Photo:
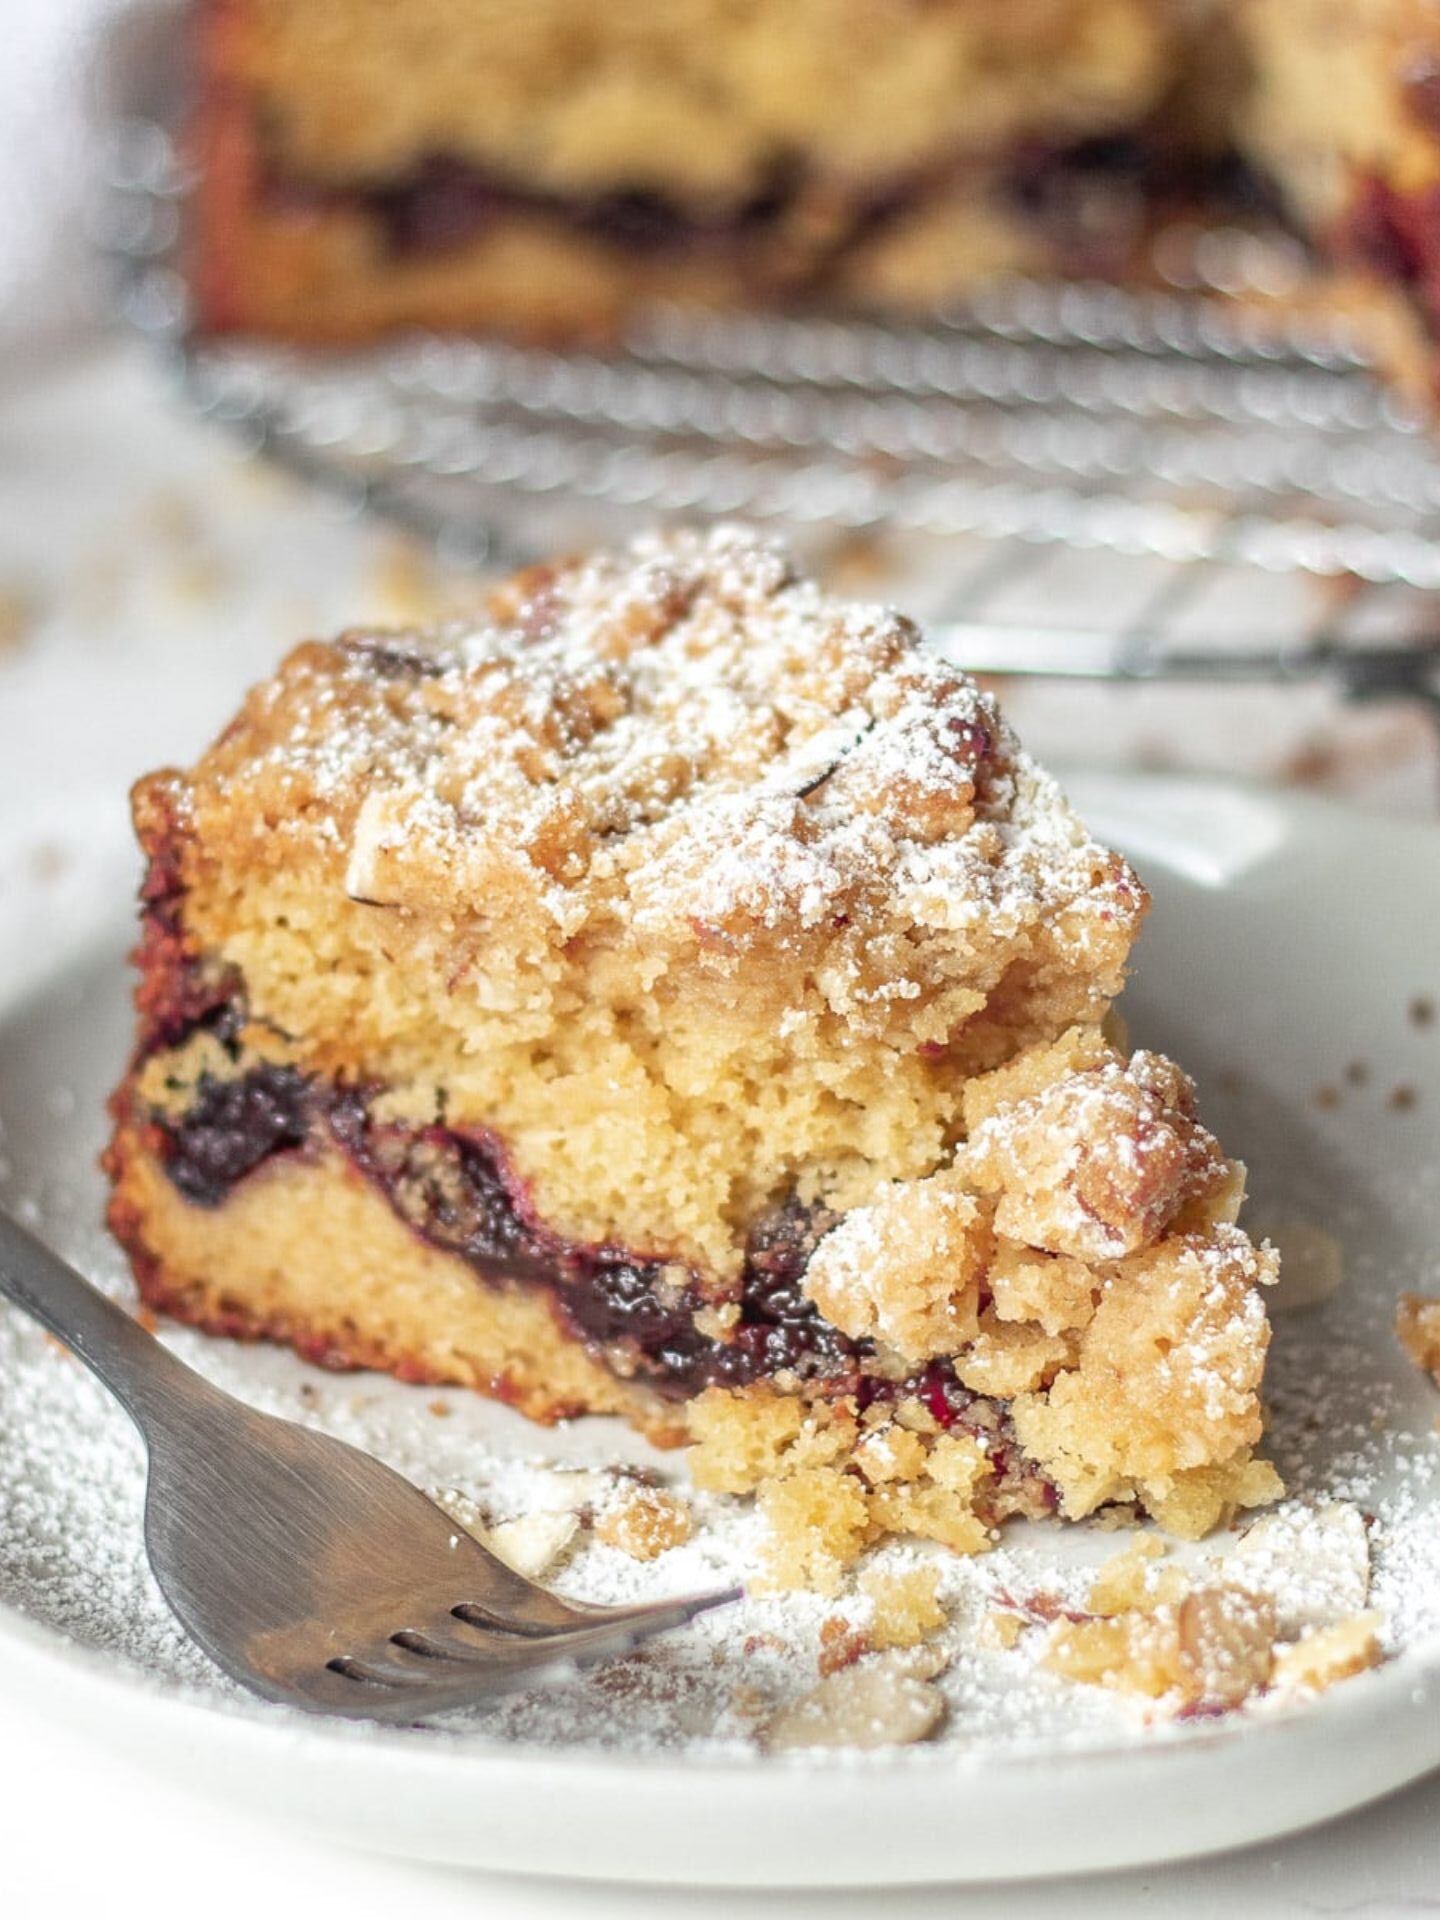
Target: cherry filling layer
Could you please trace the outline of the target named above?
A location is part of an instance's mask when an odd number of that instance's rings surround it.
[[[1403,193],[1377,177],[1360,179],[1349,208],[1335,232],[1333,247],[1339,258],[1362,267],[1407,294],[1413,308],[1430,333],[1440,336],[1440,183]]]
[[[302,214],[330,209],[360,211],[374,222],[394,256],[438,255],[474,242],[490,228],[518,216],[537,217],[631,255],[742,253],[783,231],[785,222],[819,186],[799,156],[779,157],[749,193],[729,206],[696,204],[646,186],[576,196],[540,189],[464,158],[439,152],[420,159],[405,173],[382,182],[335,184],[311,181],[272,165],[264,193],[271,208]],[[1134,131],[1083,139],[1020,138],[1001,154],[952,153],[889,180],[833,182],[819,195],[830,210],[826,259],[881,229],[980,169],[992,180],[995,198],[1015,216],[1046,230],[1064,257],[1081,256],[1100,271],[1106,251],[1131,240],[1146,208],[1159,202],[1215,194],[1217,163],[1177,154],[1147,126]]]
[[[337,1148],[424,1241],[464,1260],[484,1283],[542,1288],[567,1333],[578,1338],[613,1371],[677,1399],[712,1386],[738,1387],[785,1372],[825,1393],[853,1394],[861,1406],[918,1397],[941,1427],[982,1434],[997,1472],[1026,1485],[1032,1506],[1050,1504],[1054,1495],[1018,1449],[1004,1406],[969,1392],[942,1361],[900,1381],[872,1369],[873,1349],[830,1326],[803,1292],[802,1273],[834,1215],[792,1199],[767,1213],[751,1230],[739,1282],[719,1303],[684,1263],[638,1256],[619,1247],[569,1240],[539,1222],[499,1143],[479,1130],[395,1125],[375,1119],[373,1094],[304,1076],[294,1068],[260,1061],[232,1078],[199,1077],[183,1113],[150,1111],[148,1132],[174,1185],[192,1205],[219,1207],[237,1183],[276,1155]],[[210,1014],[205,1029],[224,1036],[237,1029],[237,1015]]]

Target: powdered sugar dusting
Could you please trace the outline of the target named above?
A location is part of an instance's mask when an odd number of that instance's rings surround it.
[[[1372,1190],[1338,1179],[1328,1164],[1276,1155],[1261,1205],[1322,1222],[1345,1241],[1349,1279],[1341,1294],[1280,1324],[1272,1353],[1268,1447],[1289,1483],[1290,1503],[1248,1535],[1205,1541],[1172,1557],[1203,1572],[1217,1553],[1236,1584],[1259,1581],[1285,1622],[1313,1624],[1361,1599],[1380,1613],[1390,1654],[1440,1638],[1440,1526],[1436,1526],[1439,1399],[1395,1347],[1389,1325],[1398,1288],[1434,1291],[1440,1177],[1403,1164]],[[601,1601],[660,1595],[745,1577],[757,1565],[761,1522],[748,1505],[693,1495],[691,1537],[648,1562],[601,1540],[594,1522],[633,1491],[635,1472],[684,1486],[676,1463],[607,1420],[549,1433],[473,1396],[309,1370],[287,1354],[174,1333],[166,1338],[211,1376],[256,1402],[363,1444],[428,1487],[456,1489],[483,1521],[501,1524],[537,1511],[577,1517],[549,1577],[566,1592]],[[69,1636],[229,1710],[266,1713],[220,1679],[176,1627],[151,1583],[139,1541],[143,1459],[125,1418],[89,1376],[26,1322],[0,1312],[0,1458],[0,1599]],[[929,1741],[891,1763],[978,1765],[1006,1751],[1188,1737],[1215,1724],[1178,1722],[1153,1704],[1066,1682],[1037,1665],[1056,1611],[1083,1606],[1097,1567],[1116,1551],[1113,1532],[1042,1524],[1009,1530],[997,1551],[972,1560],[894,1544],[878,1556],[882,1568],[938,1565],[948,1668],[936,1678],[946,1716]],[[695,1762],[765,1757],[762,1731],[815,1687],[822,1624],[839,1615],[863,1632],[874,1604],[859,1587],[828,1600],[806,1595],[757,1597],[565,1688],[508,1699],[428,1737],[662,1753]],[[100,1101],[127,1024],[118,954],[19,1025],[0,1030],[0,1115],[9,1125],[1,1202],[26,1215],[105,1283],[123,1292],[121,1261],[98,1228]],[[1239,1718],[1306,1708],[1274,1699],[1243,1708]]]
[[[890,609],[847,605],[793,574],[780,551],[743,529],[650,536],[566,567],[537,569],[498,591],[490,620],[412,635],[368,634],[299,649],[197,771],[193,805],[330,856],[350,897],[371,904],[449,904],[501,887],[512,918],[529,910],[558,938],[571,938],[627,898],[626,918],[642,935],[686,923],[738,940],[878,920],[939,933],[982,921],[999,940],[1068,908],[1077,961],[1108,925],[1133,923],[1142,897],[1129,871],[1092,843],[1055,786],[1020,750],[988,692],[923,646],[912,623]],[[892,968],[886,990],[907,990]]]

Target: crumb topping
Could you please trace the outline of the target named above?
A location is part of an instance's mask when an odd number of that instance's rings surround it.
[[[957,1134],[966,1080],[1077,1023],[1098,1023],[1119,987],[1147,897],[1125,862],[1093,842],[1052,781],[1023,754],[988,693],[933,653],[901,614],[832,599],[755,534],[727,528],[644,537],[622,551],[523,573],[494,592],[486,617],[415,634],[362,633],[297,648],[190,773],[155,774],[136,788],[136,821],[189,952],[243,981],[252,1020],[288,1037],[295,1066],[332,1077],[383,1083],[397,1117],[491,1128],[506,1140],[541,1212],[571,1236],[655,1249],[733,1273],[746,1220],[790,1192],[845,1210],[886,1182],[933,1172]]]
[[[211,755],[213,786],[240,779],[266,807],[265,829],[283,839],[320,833],[345,852],[344,881],[352,898],[381,906],[500,905],[570,940],[610,918],[618,892],[642,931],[730,948],[826,927],[860,993],[916,994],[918,980],[861,963],[861,938],[844,939],[844,915],[885,902],[887,917],[920,933],[958,932],[981,916],[1020,925],[1044,901],[1087,900],[1091,914],[1135,914],[1142,896],[1127,869],[1092,845],[1050,783],[1017,748],[989,696],[958,670],[920,650],[914,625],[890,610],[843,605],[794,575],[779,550],[737,529],[646,538],[628,552],[529,573],[496,596],[490,625],[450,624],[424,636],[363,635],[300,649]]]

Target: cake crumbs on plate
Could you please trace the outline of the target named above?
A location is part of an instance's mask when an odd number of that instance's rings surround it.
[[[1428,1373],[1440,1386],[1440,1297],[1429,1297],[1407,1292],[1401,1296],[1396,1311],[1395,1330],[1402,1347],[1415,1366]]]
[[[596,1519],[594,1531],[597,1541],[619,1549],[635,1560],[649,1561],[684,1543],[690,1537],[692,1525],[689,1505],[675,1493],[641,1484],[630,1487]]]

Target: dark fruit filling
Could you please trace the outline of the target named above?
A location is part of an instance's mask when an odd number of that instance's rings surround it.
[[[738,1387],[783,1373],[835,1395],[854,1395],[859,1408],[917,1397],[943,1431],[962,1430],[983,1439],[999,1480],[1023,1492],[1028,1512],[1054,1505],[1053,1491],[1019,1450],[1005,1406],[969,1392],[942,1360],[903,1380],[872,1371],[873,1347],[850,1339],[824,1319],[802,1289],[810,1256],[837,1216],[792,1198],[755,1222],[738,1284],[718,1301],[684,1263],[637,1256],[620,1247],[567,1240],[536,1218],[524,1188],[497,1141],[480,1130],[395,1125],[373,1119],[373,1093],[314,1080],[293,1067],[261,1061],[225,1080],[203,1074],[180,1118],[155,1111],[148,1116],[167,1174],[186,1199],[200,1206],[218,1206],[237,1183],[274,1154],[305,1148],[323,1130],[425,1242],[463,1259],[485,1282],[544,1288],[561,1323],[622,1377],[637,1378],[667,1397],[687,1398],[710,1386]],[[212,1033],[238,1063],[244,1008],[234,1002],[208,1010],[194,1030]],[[696,1323],[718,1310],[723,1324],[712,1334]]]
[[[309,1132],[309,1090],[306,1078],[293,1067],[261,1063],[238,1078],[221,1080],[202,1075],[190,1105],[178,1125],[162,1127],[168,1143],[165,1165],[170,1179],[187,1199],[200,1206],[218,1206],[238,1181],[275,1153],[303,1146]]]
[[[705,1334],[694,1323],[709,1303],[694,1274],[677,1262],[641,1259],[621,1248],[566,1240],[535,1220],[501,1150],[482,1134],[433,1126],[418,1130],[374,1123],[362,1093],[340,1091],[329,1102],[330,1131],[355,1165],[382,1189],[399,1216],[430,1243],[461,1256],[486,1279],[545,1286],[570,1330],[601,1352],[612,1369],[628,1377],[641,1376],[661,1391],[686,1397],[711,1384],[739,1385],[786,1368],[805,1379],[854,1379],[862,1350],[825,1322],[800,1288],[800,1275],[829,1217],[793,1202],[759,1222],[752,1234],[738,1293],[739,1322],[724,1341]]]
[[[622,1248],[567,1240],[537,1221],[500,1147],[481,1132],[433,1126],[415,1128],[374,1122],[366,1093],[316,1083],[292,1067],[260,1062],[229,1079],[203,1075],[180,1118],[155,1110],[149,1117],[168,1176],[189,1202],[207,1207],[221,1204],[233,1186],[274,1154],[302,1148],[324,1126],[355,1167],[380,1189],[402,1220],[432,1245],[462,1258],[487,1281],[544,1287],[569,1330],[601,1353],[612,1370],[680,1398],[714,1384],[736,1386],[786,1370],[805,1380],[856,1384],[865,1350],[826,1322],[803,1292],[800,1280],[813,1248],[834,1217],[792,1201],[755,1224],[733,1306],[739,1317],[722,1340],[699,1330],[695,1315],[716,1304],[682,1263],[638,1257]],[[196,1025],[231,1047],[244,1017],[233,1007]]]
[[[742,251],[782,234],[811,182],[798,157],[779,157],[750,195],[727,206],[689,204],[657,188],[639,185],[584,197],[541,189],[454,155],[434,154],[417,162],[407,173],[378,184],[335,185],[306,180],[274,167],[266,190],[271,206],[303,212],[331,207],[360,209],[377,223],[392,254],[403,257],[441,254],[473,242],[489,227],[520,215],[537,216],[635,257]],[[844,189],[848,215],[835,221],[814,265],[818,272],[845,247],[872,236],[979,165],[995,175],[1001,200],[1050,236],[1064,261],[1075,259],[1099,272],[1110,255],[1123,259],[1150,209],[1205,201],[1232,211],[1248,202],[1254,185],[1233,161],[1188,153],[1156,125],[1078,140],[1022,138],[1004,156],[956,152],[866,190],[852,181]],[[833,190],[820,196],[833,211],[839,199]]]
[[[633,255],[673,253],[740,246],[773,228],[792,204],[796,184],[793,169],[777,165],[769,179],[744,200],[729,207],[697,211],[651,188],[632,187],[588,196],[569,196],[521,184],[502,173],[447,154],[426,156],[406,174],[377,185],[336,188],[277,174],[268,191],[272,205],[304,211],[317,206],[359,206],[380,226],[390,250],[400,256],[439,254],[474,241],[490,226],[519,215],[543,216],[568,229]]]
[[[1376,177],[1361,180],[1351,205],[1336,234],[1334,243],[1337,254],[1405,291],[1423,322],[1431,331],[1440,335],[1440,186],[1430,186],[1403,194]]]

